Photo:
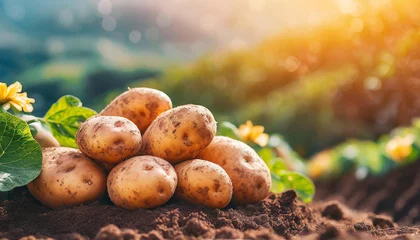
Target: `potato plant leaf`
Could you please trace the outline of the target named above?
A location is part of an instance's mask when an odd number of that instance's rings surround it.
[[[50,127],[51,131],[55,138],[59,141],[60,145],[64,147],[68,147],[77,148],[77,145],[75,141],[75,136],[80,125],[83,122],[90,117],[97,114],[95,111],[88,108],[82,107],[81,101],[77,98],[73,96],[68,95],[61,98],[54,104],[52,106],[45,116],[44,119]]]
[[[32,136],[30,128],[26,122],[4,111],[0,111],[0,191],[9,191],[16,187],[25,185],[34,179],[40,174],[42,166],[42,152],[40,146]]]
[[[238,131],[237,127],[233,124],[229,122],[222,122],[218,127],[218,134],[216,135],[229,137],[236,140],[239,140],[239,137],[237,133]]]
[[[292,190],[296,191],[299,199],[306,203],[311,202],[315,193],[315,187],[313,182],[307,177],[299,173],[287,171],[282,171],[277,174],[272,174],[272,187],[271,191],[275,193],[279,193],[283,192],[287,190]]]

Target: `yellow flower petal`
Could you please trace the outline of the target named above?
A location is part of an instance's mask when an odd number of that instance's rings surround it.
[[[2,109],[9,109],[13,106],[16,110],[20,111],[24,110],[26,112],[31,112],[33,111],[33,107],[31,104],[35,102],[35,99],[27,97],[27,93],[25,92],[22,93],[22,86],[19,82],[15,82],[15,83],[9,86],[9,87],[4,83],[0,83],[0,105],[4,105]]]
[[[260,134],[255,140],[254,138],[254,141],[255,143],[262,147],[266,146],[268,143],[269,139],[269,135],[265,133]]]
[[[7,90],[7,85],[5,83],[1,83],[0,81],[0,103],[2,102],[6,102]]]
[[[405,160],[411,153],[413,151],[412,144],[414,140],[412,137],[408,136],[403,138],[399,137],[395,137],[388,142],[385,148],[386,152],[391,158],[393,160],[397,162],[401,162]]]
[[[29,113],[33,111],[33,106],[30,104],[25,104],[24,106],[23,104],[23,108],[24,112],[25,112]]]
[[[251,130],[249,134],[249,139],[253,141],[255,141],[255,139],[259,137],[264,131],[264,127],[262,126],[254,126]]]
[[[15,83],[9,86],[7,90],[7,98],[11,98],[12,97],[18,93],[20,93],[22,90],[22,86],[19,82],[15,82]]]
[[[251,121],[247,121],[246,124],[240,125],[239,130],[238,132],[241,139],[241,140],[246,141],[250,141],[249,136],[252,130],[253,126],[252,122]]]
[[[20,111],[22,111],[22,106],[20,104],[13,101],[8,102],[17,110]]]

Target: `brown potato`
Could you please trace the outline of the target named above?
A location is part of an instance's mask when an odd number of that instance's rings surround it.
[[[43,148],[43,161],[41,174],[34,180],[27,185],[30,193],[42,203],[47,206],[54,209],[59,208],[73,206],[90,203],[102,197],[106,189],[106,175],[102,168],[78,150],[69,148],[60,147],[56,148]]]
[[[153,121],[162,113],[172,108],[172,103],[170,98],[164,93],[158,90],[147,88],[134,88],[127,91],[116,98],[99,114],[103,116],[120,116],[128,119],[135,123],[142,134],[143,134]]]
[[[184,105],[167,111],[159,116],[152,124],[143,136],[143,144],[140,153],[143,155],[150,155],[162,158],[173,164],[186,160],[191,159],[198,155],[200,151],[206,147],[212,140],[216,133],[216,122],[211,112],[205,107],[197,105]]]
[[[126,209],[133,210],[141,208],[154,208],[164,204],[172,197],[175,191],[177,183],[177,176],[173,167],[166,161],[160,158],[151,156],[138,156],[127,160],[119,164],[111,170],[107,180],[108,192],[112,202],[118,206]]]
[[[178,177],[178,183],[175,194],[178,198],[190,203],[197,204],[201,204],[211,208],[223,208],[228,205],[232,197],[232,182],[225,170],[218,165],[211,162],[198,159],[185,161],[175,166],[175,170]]]
[[[81,124],[76,136],[76,141],[81,152],[90,157],[101,162],[106,163],[107,166],[118,163],[137,154],[141,145],[141,134],[140,132],[134,123],[127,119],[122,117],[108,116],[95,116],[88,119],[88,120]]]
[[[196,157],[198,158],[210,161],[219,165],[228,173],[233,185],[233,194],[232,201],[237,204],[243,205],[257,202],[264,199],[269,195],[272,182],[271,179],[270,171],[265,163],[251,147],[244,143],[227,137],[216,136],[208,147],[207,147]]]

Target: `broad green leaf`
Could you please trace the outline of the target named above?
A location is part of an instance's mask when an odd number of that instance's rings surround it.
[[[82,102],[76,97],[69,95],[68,95],[61,97],[56,103],[51,106],[51,107],[47,112],[45,116],[45,120],[46,119],[55,114],[61,111],[65,110],[70,107],[82,107]]]
[[[233,124],[229,122],[222,122],[218,127],[218,134],[216,135],[229,137],[233,139],[239,140],[239,137],[237,133],[238,131],[237,127]]]
[[[64,96],[58,100],[58,102],[53,105],[44,118],[48,124],[54,137],[59,141],[60,145],[64,147],[68,147],[77,148],[77,145],[75,139],[76,134],[81,123],[90,117],[96,115],[95,111],[88,108],[82,107],[80,100],[75,97],[71,96]]]
[[[315,186],[313,182],[307,177],[299,173],[287,171],[283,171],[279,174],[272,174],[272,187],[271,191],[275,193],[279,193],[283,192],[287,190],[292,190],[296,191],[299,199],[306,203],[311,202],[315,193]]]
[[[17,117],[0,110],[0,191],[9,191],[16,187],[25,185],[37,177],[40,173],[42,166],[42,152],[40,146],[32,136],[31,131],[26,122]]]

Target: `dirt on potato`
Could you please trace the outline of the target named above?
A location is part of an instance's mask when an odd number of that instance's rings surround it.
[[[196,238],[219,239],[326,239],[393,239],[397,237],[403,239],[416,238],[420,237],[420,229],[416,227],[400,227],[386,216],[380,216],[370,213],[360,213],[354,212],[337,202],[328,202],[320,204],[305,205],[298,200],[294,191],[288,191],[282,194],[272,194],[266,199],[255,204],[239,207],[231,206],[223,210],[211,209],[195,206],[172,200],[164,206],[151,210],[144,210],[128,211],[114,206],[108,199],[88,205],[59,210],[50,210],[33,199],[26,189],[16,189],[10,199],[0,202],[0,238],[15,239],[30,236],[37,238],[51,237],[57,239],[192,239]],[[35,239],[29,237],[25,239]]]

